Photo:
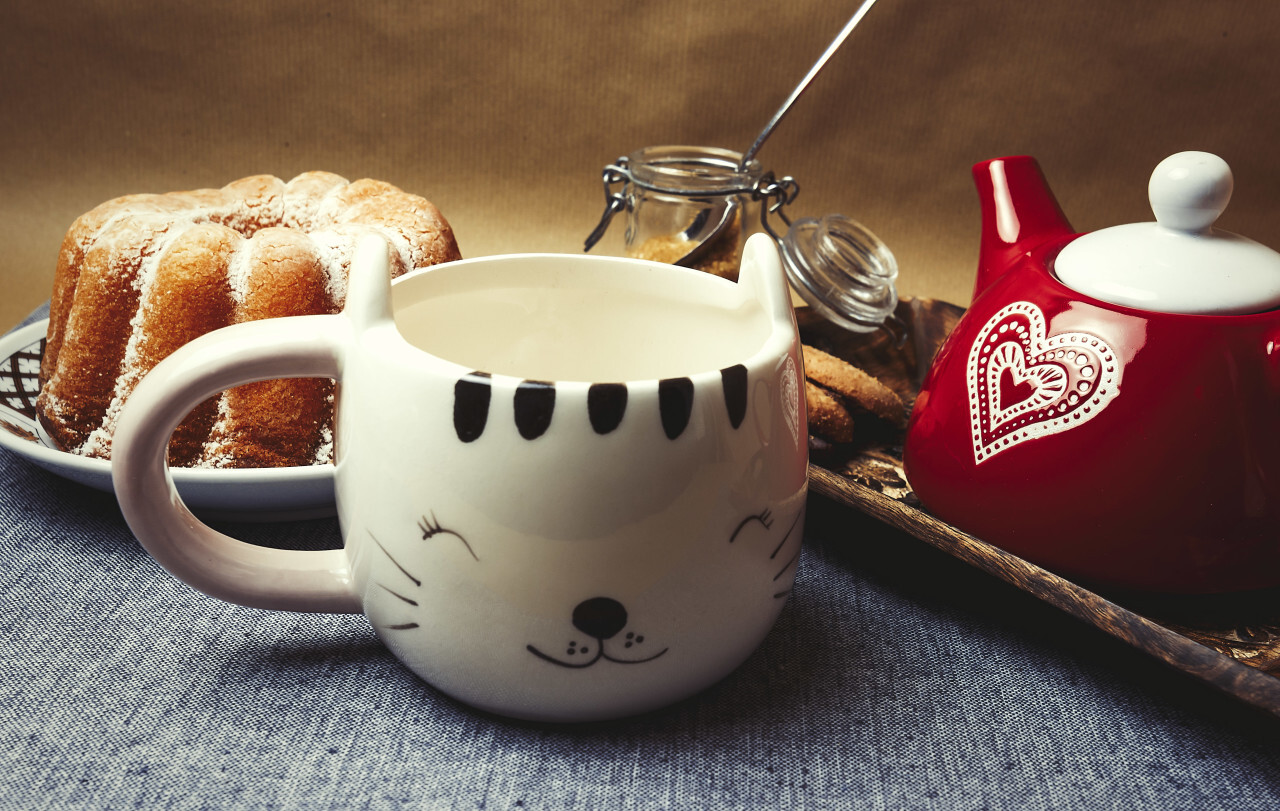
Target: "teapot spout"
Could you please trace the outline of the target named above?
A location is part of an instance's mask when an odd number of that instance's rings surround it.
[[[974,166],[973,173],[981,204],[982,230],[979,263],[973,295],[975,299],[1036,247],[1052,239],[1072,235],[1074,231],[1052,193],[1037,161],[1028,155],[989,160]]]

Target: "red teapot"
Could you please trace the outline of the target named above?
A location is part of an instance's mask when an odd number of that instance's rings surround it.
[[[1082,235],[1074,233],[1032,157],[990,160],[974,167],[983,215],[980,261],[971,305],[935,358],[912,411],[903,455],[907,478],[928,512],[966,532],[1067,577],[1114,588],[1179,593],[1239,591],[1280,585],[1280,255],[1251,240],[1212,227],[1230,197],[1233,177],[1225,162],[1206,152],[1174,154],[1156,167],[1148,190],[1157,222],[1124,225]]]

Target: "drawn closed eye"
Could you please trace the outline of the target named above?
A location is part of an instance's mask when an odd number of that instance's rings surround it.
[[[758,523],[767,530],[772,527],[772,514],[770,508],[766,508],[760,513],[749,516],[742,520],[732,533],[728,543],[734,543],[744,528],[754,522]]]
[[[417,525],[422,531],[422,540],[428,540],[436,536],[449,535],[460,541],[475,560],[480,560],[467,540],[457,532],[443,527],[432,512],[429,519],[425,514]]]

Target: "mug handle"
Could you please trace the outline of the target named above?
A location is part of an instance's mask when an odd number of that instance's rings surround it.
[[[361,601],[354,588],[350,566],[344,550],[290,551],[265,548],[238,541],[205,525],[188,510],[178,494],[167,464],[167,444],[174,429],[197,404],[222,391],[242,384],[285,377],[327,377],[341,380],[344,348],[353,330],[349,317],[345,314],[265,319],[231,326],[195,339],[170,355],[143,378],[123,411],[113,442],[112,474],[114,489],[127,523],[148,553],[172,574],[211,596],[251,607],[311,612],[360,613]]]

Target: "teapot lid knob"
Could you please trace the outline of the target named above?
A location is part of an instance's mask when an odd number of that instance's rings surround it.
[[[1233,191],[1233,177],[1229,166],[1222,158],[1207,152],[1188,151],[1173,155],[1160,162],[1152,173],[1148,188],[1150,204],[1156,220],[1162,226],[1179,231],[1203,232],[1210,228],[1226,208]]]
[[[1219,156],[1204,152],[1180,152],[1157,164],[1147,190],[1156,221],[1115,226],[1086,234],[1067,244],[1053,261],[1053,272],[1060,281],[1075,291],[1109,303],[1155,312],[1222,315],[1256,313],[1280,308],[1280,254],[1250,239],[1212,227],[1232,196],[1233,178],[1230,168]]]

